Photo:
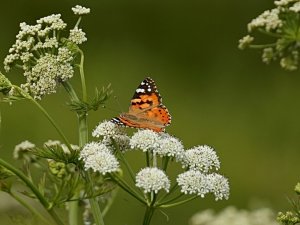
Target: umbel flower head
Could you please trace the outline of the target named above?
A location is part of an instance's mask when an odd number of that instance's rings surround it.
[[[61,18],[61,14],[53,14],[37,20],[35,25],[29,25],[24,22],[20,24],[20,30],[16,37],[16,41],[9,50],[9,52],[4,61],[4,67],[7,72],[11,70],[12,67],[17,66],[23,69],[26,82],[20,87],[30,94],[36,99],[40,99],[47,94],[55,93],[58,83],[64,82],[73,77],[74,73],[74,61],[77,53],[75,49],[70,47],[70,42],[75,46],[81,44],[87,40],[84,32],[78,27],[78,22],[75,27],[69,31],[69,38],[62,37],[63,32],[66,30],[67,25]],[[87,14],[89,9],[82,7],[76,6],[74,13],[78,15]]]
[[[82,150],[79,158],[83,160],[84,161],[84,165],[86,170],[91,169],[95,172],[98,172],[104,175],[107,173],[116,172],[119,168],[119,163],[116,158],[111,152],[109,148],[107,148],[104,144],[95,142],[91,142],[91,143],[86,144]]]
[[[163,190],[168,192],[178,185],[180,189],[181,193],[194,195],[204,197],[209,193],[213,194],[216,200],[229,199],[229,184],[227,178],[215,172],[220,169],[220,161],[214,149],[206,145],[197,146],[185,151],[181,141],[175,137],[163,132],[158,133],[147,129],[140,129],[131,136],[124,135],[124,130],[121,130],[119,126],[109,121],[104,121],[97,126],[93,132],[93,137],[100,138],[100,142],[91,142],[84,147],[80,154],[80,158],[83,162],[86,170],[92,169],[103,174],[115,172],[119,169],[120,163],[118,163],[118,159],[122,160],[122,165],[126,165],[126,171],[128,170],[133,178],[133,171],[124,156],[127,152],[122,150],[128,147],[138,150],[146,155],[147,166],[139,171],[135,177],[135,186],[143,190],[144,193],[150,193],[155,194]],[[167,174],[167,169],[168,163],[180,163],[183,168],[185,168],[185,172],[178,175],[176,179],[177,184],[171,189],[171,182]],[[115,175],[111,173],[111,178]],[[118,177],[116,181],[122,178]],[[127,147],[119,147],[123,145]]]
[[[154,191],[156,194],[159,190],[164,189],[168,192],[170,187],[170,181],[165,173],[161,170],[155,167],[152,168],[148,167],[143,169],[136,175],[136,186],[144,190],[145,194],[146,193]]]
[[[274,0],[275,7],[273,9],[267,10],[257,17],[252,20],[248,25],[248,32],[251,33],[257,31],[269,37],[267,44],[253,44],[255,37],[248,35],[239,40],[239,49],[245,49],[246,47],[262,49],[262,61],[268,64],[273,61],[278,60],[282,68],[292,71],[298,69],[300,45],[299,42],[300,38],[298,28],[300,24],[299,20],[300,14],[300,0]]]

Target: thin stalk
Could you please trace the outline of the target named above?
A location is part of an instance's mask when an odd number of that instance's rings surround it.
[[[103,218],[104,218],[107,213],[110,209],[117,195],[118,189],[117,187],[116,190],[114,190],[111,192],[112,194],[110,198],[105,206],[105,207],[102,212]]]
[[[181,205],[190,201],[200,196],[195,195],[197,196],[194,196],[190,198],[174,203],[165,205],[161,205],[158,207],[163,208],[167,208],[176,206]]]
[[[82,91],[83,97],[82,95],[82,99],[85,103],[87,100],[87,91],[85,78],[83,66],[84,64],[84,54],[82,50],[79,50],[81,57],[79,69],[80,69],[80,75],[81,79]]]
[[[249,48],[257,49],[260,49],[270,47],[275,47],[276,45],[276,43],[272,43],[270,44],[260,44],[262,45],[255,44],[251,44],[250,43]]]
[[[119,149],[118,153],[119,151],[119,155],[121,160],[124,164],[129,173],[131,178],[133,182],[135,182],[135,178],[134,173],[131,167],[121,151]]]
[[[150,165],[150,154],[148,150],[146,153],[146,164],[148,168]]]
[[[94,223],[95,221],[96,225],[104,225],[104,222],[102,213],[98,202],[95,197],[93,197],[89,199],[89,200],[91,207],[92,212],[94,219]],[[89,184],[89,191],[93,196],[93,182],[91,178],[89,173],[86,170],[86,177],[87,181]]]
[[[168,192],[164,195],[158,200],[158,204],[163,201],[163,200],[169,196],[178,188],[178,184],[176,182],[175,185],[171,187],[170,191]]]
[[[127,183],[120,178],[116,176],[110,175],[111,179],[119,185],[122,189],[135,198],[139,201],[144,204],[147,204],[144,199],[137,194]]]
[[[50,225],[53,224],[48,221],[50,220],[48,220],[40,213],[34,208],[29,204],[17,195],[10,191],[9,194],[17,201],[29,211],[30,211],[33,216],[35,216],[45,223]]]
[[[0,159],[0,165],[11,171],[13,173],[21,180],[26,184],[28,188],[32,191],[42,205],[52,217],[55,222],[59,225],[64,225],[60,218],[53,209],[49,203],[39,191],[37,187],[19,170],[7,162],[2,159]]]
[[[177,196],[162,203],[160,203],[156,205],[157,207],[163,205],[168,204],[166,203],[172,202],[178,199],[184,195],[182,192],[181,194],[180,194]]]
[[[79,146],[82,147],[87,143],[88,143],[88,132],[87,117],[87,113],[83,113],[79,114],[78,112],[79,132]],[[104,225],[104,222],[100,207],[98,202],[95,197],[89,199],[90,204],[94,219],[94,222],[98,225]],[[79,49],[79,50],[81,57],[79,68],[80,75],[81,79],[82,91],[82,99],[85,103],[87,100],[87,91],[85,78],[84,71],[84,55],[83,51]],[[86,175],[87,181],[90,185],[90,193],[93,197],[93,183],[89,173],[86,170]],[[75,204],[76,203],[78,208],[78,202],[73,203]],[[79,23],[81,19],[79,19],[78,22]],[[75,207],[74,205],[74,209],[76,209]]]
[[[70,82],[68,81],[64,81],[66,82],[62,82],[62,84],[66,90],[69,95],[71,99],[72,100],[79,101],[79,99],[77,95]]]
[[[78,27],[81,21],[82,17],[83,16],[80,16],[77,21],[74,27],[74,28]]]
[[[163,157],[162,162],[163,168],[161,168],[165,171],[166,171],[168,166],[169,160],[171,158],[167,157]]]
[[[153,192],[151,194],[151,202],[149,206],[147,206],[144,217],[143,225],[149,225],[150,223],[155,210],[155,207],[154,207],[156,200],[157,196],[158,195]]]
[[[64,142],[67,146],[70,151],[72,150],[72,148],[69,142],[64,134],[56,123],[53,119],[43,107],[35,100],[28,94],[26,93],[20,88],[16,86],[14,86],[23,96],[24,97],[32,102],[32,103],[38,107],[38,108],[44,115],[53,126],[56,130],[63,140]]]

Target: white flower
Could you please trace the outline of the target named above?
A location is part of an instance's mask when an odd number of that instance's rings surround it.
[[[31,149],[34,148],[35,148],[35,144],[32,143],[27,140],[26,140],[15,146],[13,154],[13,157],[16,159],[20,159],[21,155],[22,155],[22,153],[26,152]]]
[[[27,63],[28,62],[33,58],[34,58],[34,55],[32,53],[28,52],[23,52],[20,57],[20,58],[23,63]]]
[[[199,170],[205,173],[214,168],[217,170],[220,168],[220,162],[217,155],[213,148],[210,147],[206,145],[202,145],[204,146],[198,146],[186,151],[185,152],[184,157],[182,161],[183,167],[187,167],[194,170]]]
[[[152,192],[153,190],[156,194],[159,190],[164,189],[168,192],[170,187],[170,181],[165,173],[161,170],[155,167],[152,168],[148,167],[143,169],[136,175],[136,186],[143,189],[145,193]]]
[[[6,72],[9,72],[11,68],[11,66],[14,62],[20,58],[20,55],[15,53],[14,54],[10,54],[5,57],[4,62],[4,68]]]
[[[276,216],[272,210],[267,208],[261,208],[250,211],[243,209],[238,209],[233,206],[228,206],[223,210],[217,213],[210,209],[202,211],[193,215],[189,222],[190,225],[280,225],[276,220]]]
[[[90,12],[90,8],[88,8],[78,5],[74,6],[76,7],[72,7],[72,10],[75,15],[82,15],[89,14]]]
[[[247,47],[253,42],[254,38],[252,36],[248,35],[244,36],[241,40],[240,38],[238,48],[241,49],[245,49]]]
[[[16,38],[20,40],[26,37],[27,36],[35,36],[40,30],[42,26],[40,25],[42,24],[33,25],[29,25],[24,22],[20,23],[20,29],[21,29],[17,35],[16,34]]]
[[[69,154],[70,152],[70,151],[66,144],[61,144],[61,149],[62,147],[63,152]],[[72,150],[77,151],[80,149],[78,145],[71,144],[70,147],[71,145]]]
[[[279,18],[279,9],[275,8],[276,9],[268,10],[267,10],[260,15],[256,18],[251,21],[248,25],[248,30],[249,32],[253,31],[253,29],[260,27],[265,27],[266,30],[269,31],[277,28],[282,26],[282,22]]]
[[[280,6],[285,6],[292,2],[298,1],[296,0],[277,0],[279,1],[275,1],[275,5]]]
[[[225,199],[227,200],[229,197],[229,190],[230,190],[229,186],[228,179],[221,175],[219,174],[213,173],[206,176],[210,185],[210,192],[212,192],[215,196],[215,201]]]
[[[86,170],[91,169],[95,172],[99,172],[104,175],[107,173],[116,172],[119,168],[119,163],[116,158],[111,152],[104,144],[93,142],[91,142],[84,146],[84,147],[80,153],[80,157],[79,158],[83,160],[84,164],[84,166]]]
[[[50,147],[54,147],[62,144],[61,143],[59,140],[49,140],[45,142],[44,145],[45,146]]]
[[[300,12],[300,2],[296,2],[294,5],[289,8],[290,10],[296,12],[296,13]]]
[[[61,18],[61,14],[53,14],[39,19],[37,20],[37,24],[45,24],[51,28],[51,29],[56,30],[61,30],[65,29],[67,25]]]
[[[287,70],[293,71],[297,69],[298,67],[298,61],[299,57],[298,55],[298,51],[294,51],[290,53],[292,54],[286,57],[283,57],[280,61],[280,63],[281,67]]]
[[[74,27],[76,28],[70,30],[70,34],[68,39],[76,44],[81,44],[86,41],[87,41],[86,34],[86,33],[82,31],[83,30],[78,28],[78,27]]]
[[[110,121],[106,121],[106,120],[102,122],[93,130],[92,135],[94,137],[95,137],[99,138],[100,136],[105,137],[114,137],[114,136],[123,134],[122,130],[114,123]]]
[[[144,130],[140,130],[135,133],[134,134],[131,138],[130,141],[130,145],[133,150],[135,148],[143,150],[145,152],[147,151],[157,149],[155,148],[159,147],[159,140],[160,136],[155,132],[151,130],[146,129]]]
[[[46,53],[45,56],[38,59],[36,65],[32,67],[31,71],[26,71],[24,74],[27,80],[27,83],[20,86],[25,90],[27,90],[37,99],[41,99],[44,95],[54,93],[56,92],[57,82],[60,81],[64,81],[72,77],[74,73],[74,70],[70,63],[66,62],[62,63],[57,60],[57,56]]]
[[[178,185],[181,187],[181,192],[187,194],[196,194],[202,197],[204,197],[209,191],[210,193],[210,185],[206,176],[199,171],[190,170],[178,175],[177,180]]]
[[[179,160],[183,157],[184,153],[184,148],[182,144],[178,139],[167,134],[161,134],[158,143],[158,147],[153,150],[154,153],[156,153],[161,156],[175,157]]]
[[[129,146],[130,141],[130,138],[126,135],[115,135],[113,138],[116,143],[121,151],[130,150],[130,144]]]
[[[267,64],[269,64],[274,57],[274,52],[273,48],[264,48],[263,51],[262,57],[262,61]]]
[[[56,38],[57,37],[48,38],[48,36],[45,40],[45,42],[43,44],[43,48],[57,48],[58,46],[58,42]]]

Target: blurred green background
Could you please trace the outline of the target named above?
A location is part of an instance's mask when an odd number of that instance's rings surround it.
[[[38,18],[54,13],[61,13],[63,18],[69,25],[73,25],[76,19],[70,8],[78,3],[91,8],[91,14],[84,18],[81,25],[86,33],[89,41],[82,46],[86,57],[85,67],[89,90],[92,94],[95,86],[99,87],[111,83],[117,100],[111,99],[108,108],[90,114],[89,124],[91,129],[100,121],[118,115],[122,110],[126,110],[136,87],[146,76],[150,76],[156,81],[164,102],[173,116],[172,124],[166,131],[182,139],[186,148],[201,144],[208,144],[216,149],[221,161],[221,172],[230,179],[231,195],[228,201],[214,202],[213,198],[198,199],[190,203],[163,211],[169,216],[169,222],[160,211],[155,214],[153,224],[161,224],[184,225],[193,214],[201,209],[212,208],[219,210],[228,205],[234,205],[240,208],[247,208],[265,206],[278,210],[285,210],[290,207],[286,196],[293,196],[292,189],[299,179],[300,121],[300,72],[285,72],[276,64],[268,66],[262,64],[259,53],[253,50],[240,51],[237,47],[238,40],[246,34],[246,24],[264,10],[273,7],[273,0],[263,1],[259,0],[243,1],[235,0],[219,1],[167,0],[163,1],[105,0],[68,1],[42,0],[11,0],[1,2],[0,26],[2,30],[0,37],[0,59],[4,59],[19,29],[19,23],[25,21],[32,25]],[[38,144],[50,139],[57,139],[58,135],[36,108],[26,102],[19,102],[9,106],[1,103],[1,116],[0,145],[1,157],[11,161],[14,145],[26,139]],[[77,143],[77,127],[76,118],[65,105],[67,99],[64,90],[60,89],[57,94],[46,97],[42,102],[60,125],[72,143]],[[106,218],[107,224],[120,225],[140,225],[144,208],[121,191],[118,199]],[[15,212],[13,208],[8,208],[8,203],[6,207],[1,207],[2,217],[7,218]],[[17,83],[22,82],[22,76],[15,71],[9,74],[9,78]],[[74,85],[79,87],[78,79],[74,78]],[[140,164],[132,157],[130,161],[134,164]]]

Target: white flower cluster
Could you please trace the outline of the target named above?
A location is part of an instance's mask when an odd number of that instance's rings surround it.
[[[146,167],[148,168],[143,168],[136,176],[136,186],[143,189],[145,193],[148,193],[153,191],[157,194],[159,190],[163,189],[167,192],[169,192],[170,185],[170,181],[164,171],[161,170],[155,167]]]
[[[24,69],[24,75],[26,79],[26,83],[20,86],[36,99],[40,99],[44,96],[56,92],[57,85],[59,82],[63,82],[73,77],[74,71],[73,65],[75,51],[73,52],[65,46],[66,40],[75,44],[81,44],[87,40],[85,33],[81,29],[76,26],[75,28],[70,30],[69,38],[65,40],[58,36],[59,32],[66,29],[67,25],[61,18],[61,14],[53,14],[37,20],[35,25],[29,25],[24,22],[20,24],[20,30],[16,37],[16,41],[9,50],[9,52],[4,61],[4,67],[7,72],[10,71],[13,66],[18,66]],[[87,8],[76,6],[76,15],[80,12],[87,13]]]
[[[251,32],[256,30],[274,39],[273,43],[264,44],[260,44],[250,45],[254,39],[252,36],[248,35],[239,40],[239,48],[244,49],[248,47],[258,48],[262,48],[262,61],[267,64],[268,64],[272,61],[278,60],[280,62],[280,66],[285,69],[291,71],[298,69],[299,61],[299,56],[300,47],[299,42],[297,37],[298,31],[300,7],[300,0],[275,0],[275,8],[265,11],[260,15],[252,20],[248,25],[248,31]]]
[[[121,150],[130,148],[139,150],[153,154],[153,161],[158,156],[163,158],[174,159],[182,164],[182,167],[188,170],[177,177],[177,183],[181,188],[181,192],[188,194],[195,194],[203,197],[208,193],[213,193],[216,200],[223,199],[228,199],[229,195],[229,184],[227,179],[221,175],[214,172],[220,168],[220,162],[214,149],[206,145],[195,147],[185,151],[183,145],[180,140],[168,134],[155,132],[147,129],[140,129],[130,137],[124,134],[124,130],[111,121],[104,121],[95,128],[92,134],[95,137],[102,138],[101,144],[101,148],[110,149],[105,151],[101,150],[100,152],[105,152],[109,154],[118,147]],[[142,189],[145,193],[152,192],[156,193],[162,189],[169,191],[170,185],[170,181],[164,170],[159,169],[155,162],[153,167],[147,167],[141,170],[136,176],[136,186]],[[89,143],[81,153],[81,159],[83,159],[86,168],[98,168],[98,161],[94,160],[94,149],[98,148],[99,143]],[[108,161],[114,165],[111,165],[115,168],[116,160],[109,159]],[[86,157],[91,154],[93,157]]]
[[[102,143],[106,145],[107,146],[112,147],[114,143],[112,142],[115,142],[118,146],[120,150],[124,151],[130,148],[129,145],[130,138],[124,133],[124,129],[121,128],[114,123],[110,121],[103,121],[93,130],[92,135],[94,137],[98,137],[96,138],[102,137]]]
[[[21,156],[29,150],[33,148],[35,148],[35,144],[32,143],[27,140],[24,141],[19,144],[15,146],[13,154],[14,159],[19,159],[23,157]]]
[[[80,155],[79,159],[83,160],[84,162],[84,166],[86,170],[91,169],[95,172],[98,172],[104,175],[108,173],[116,172],[119,168],[119,163],[108,147],[101,143],[97,142],[93,142],[86,144],[80,153]]]
[[[184,148],[181,142],[176,138],[164,133],[158,133],[151,130],[140,130],[133,135],[130,140],[130,147],[133,149],[140,149],[145,152],[150,151],[162,157],[166,156],[170,157],[174,157],[178,160],[182,159],[184,152]]]
[[[217,170],[220,168],[220,163],[217,155],[213,148],[209,146],[205,145],[201,146],[198,146],[188,150],[183,154],[185,154],[182,161],[183,167],[186,167],[193,170],[198,170],[204,173],[206,173],[210,170],[214,168]]]
[[[203,197],[208,193],[213,193],[215,197],[215,200],[228,199],[229,197],[229,193],[230,187],[227,178],[219,174],[215,173],[210,173],[210,171],[214,169],[217,170],[220,168],[220,162],[216,153],[213,148],[206,145],[201,146],[197,146],[185,151],[184,156],[182,160],[182,166],[188,168],[188,170],[177,177],[177,182],[181,188],[181,192],[188,194],[196,194]]]
[[[248,31],[250,32],[254,29],[261,27],[263,27],[268,31],[273,30],[277,28],[282,26],[282,22],[279,17],[280,10],[277,8],[275,8],[271,10],[267,10],[260,15],[256,18],[251,21],[248,25]]]
[[[216,214],[213,210],[210,209],[202,211],[194,215],[189,221],[189,225],[223,225],[278,225],[280,224],[276,221],[274,212],[268,208],[262,208],[251,211],[245,210],[243,209],[239,210],[232,206],[229,206],[222,211]]]
[[[61,147],[64,152],[65,153],[69,154],[70,152],[70,151],[66,144],[61,143],[59,140],[49,140],[44,143],[45,148],[46,147],[51,147],[49,148],[57,147]],[[71,144],[71,146],[72,150],[77,151],[80,149],[78,145]]]
[[[88,8],[78,5],[74,6],[76,7],[72,7],[72,10],[75,15],[82,15],[89,14],[90,12],[90,8]]]

